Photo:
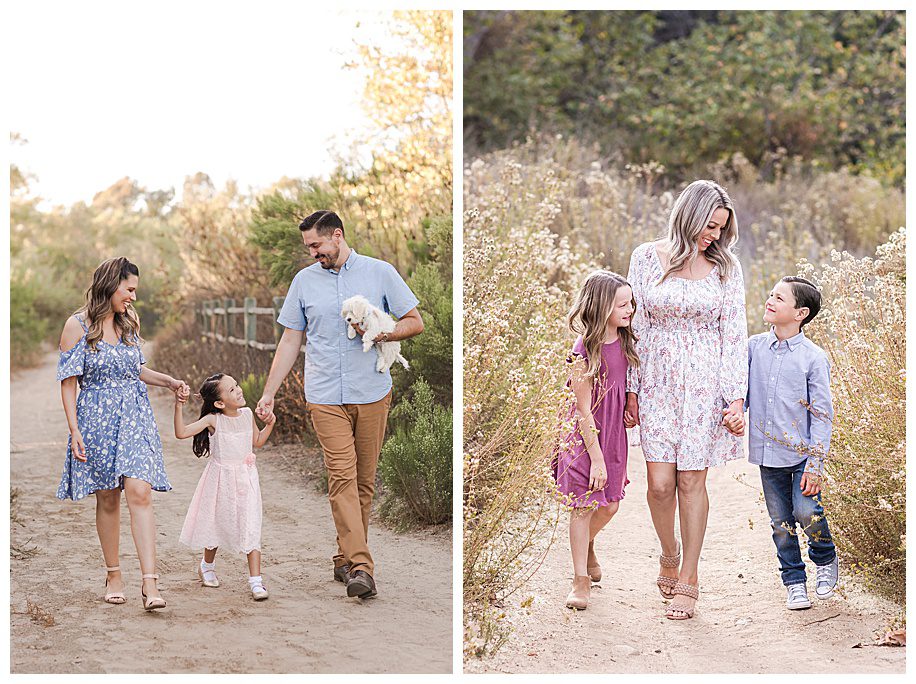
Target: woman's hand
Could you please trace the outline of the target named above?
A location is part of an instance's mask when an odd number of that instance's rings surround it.
[[[591,491],[595,491],[603,489],[607,482],[607,472],[605,464],[602,456],[602,460],[592,460],[589,476],[589,488]]]
[[[626,401],[624,413],[624,424],[626,428],[632,428],[639,424],[639,416],[638,395],[628,392],[626,395]]]
[[[728,408],[722,410],[723,418],[723,424],[732,435],[740,437],[744,435],[745,429],[744,410],[744,401],[739,399],[732,402]]]
[[[264,392],[258,402],[254,413],[264,422],[266,422],[267,417],[273,413],[274,403],[274,395]]]
[[[87,451],[81,434],[79,430],[71,431],[71,453],[73,457],[82,462],[87,462]]]

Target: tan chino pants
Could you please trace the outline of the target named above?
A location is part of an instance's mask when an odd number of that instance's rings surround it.
[[[337,532],[338,553],[333,556],[334,567],[349,564],[351,573],[358,569],[374,575],[374,564],[367,545],[370,508],[374,492],[378,458],[384,437],[392,395],[390,391],[382,400],[368,404],[354,404],[334,405],[308,403],[308,411],[315,431],[323,450],[328,476],[329,500]]]

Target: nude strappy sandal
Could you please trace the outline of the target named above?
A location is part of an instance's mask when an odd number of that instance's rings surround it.
[[[673,590],[678,582],[676,578],[667,577],[659,574],[656,583],[659,589],[661,596],[666,599],[673,599],[675,594]],[[670,557],[660,553],[659,560],[661,567],[670,568],[679,568],[681,560],[681,547],[679,542],[677,554]],[[664,589],[668,588],[668,594]]]
[[[141,595],[143,599],[144,610],[149,611],[166,607],[166,601],[160,597],[155,597],[151,598],[146,595],[141,586]],[[159,580],[159,574],[142,574],[142,579],[152,579]]]
[[[684,602],[679,602],[675,599],[669,606],[666,613],[667,618],[673,620],[682,620],[692,618],[695,610],[695,604],[692,606],[687,606]],[[697,601],[699,594],[699,590],[697,586],[679,582],[674,586],[674,596],[680,595],[690,597]],[[686,614],[681,616],[676,616],[672,614],[675,612],[680,612]]]
[[[105,583],[106,593],[104,597],[104,602],[112,604],[122,604],[126,602],[126,597],[123,591],[111,592],[108,591],[109,578],[106,575]],[[120,566],[110,567],[105,567],[106,572],[115,572],[120,571]]]
[[[588,565],[586,569],[587,570],[587,574],[594,583],[600,582],[602,575],[602,570],[595,555],[594,548],[594,542],[593,540],[589,542],[588,552],[590,557],[595,558],[594,565]]]

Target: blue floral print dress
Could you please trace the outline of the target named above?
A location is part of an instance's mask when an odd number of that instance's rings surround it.
[[[149,482],[155,491],[171,490],[164,468],[161,443],[145,383],[139,379],[141,367],[146,361],[138,344],[129,345],[120,340],[116,346],[99,339],[94,352],[86,346],[86,323],[77,316],[85,334],[73,348],[60,354],[57,373],[57,381],[77,376],[80,389],[77,400],[77,423],[87,451],[87,462],[82,462],[73,457],[70,439],[62,477],[57,493],[59,499],[81,499],[98,490],[123,489],[123,477],[132,477]]]

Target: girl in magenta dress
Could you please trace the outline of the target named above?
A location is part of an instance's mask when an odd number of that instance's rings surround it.
[[[570,329],[579,334],[569,358],[572,370],[570,384],[576,399],[569,416],[575,424],[562,441],[554,463],[558,491],[571,511],[570,542],[574,573],[573,587],[565,602],[569,608],[586,609],[588,602],[591,582],[601,580],[601,569],[594,550],[594,538],[616,513],[626,485],[627,442],[624,421],[625,394],[627,367],[638,365],[635,349],[635,339],[629,329],[629,323],[635,308],[631,287],[620,275],[606,271],[597,271],[587,278],[569,314]]]

